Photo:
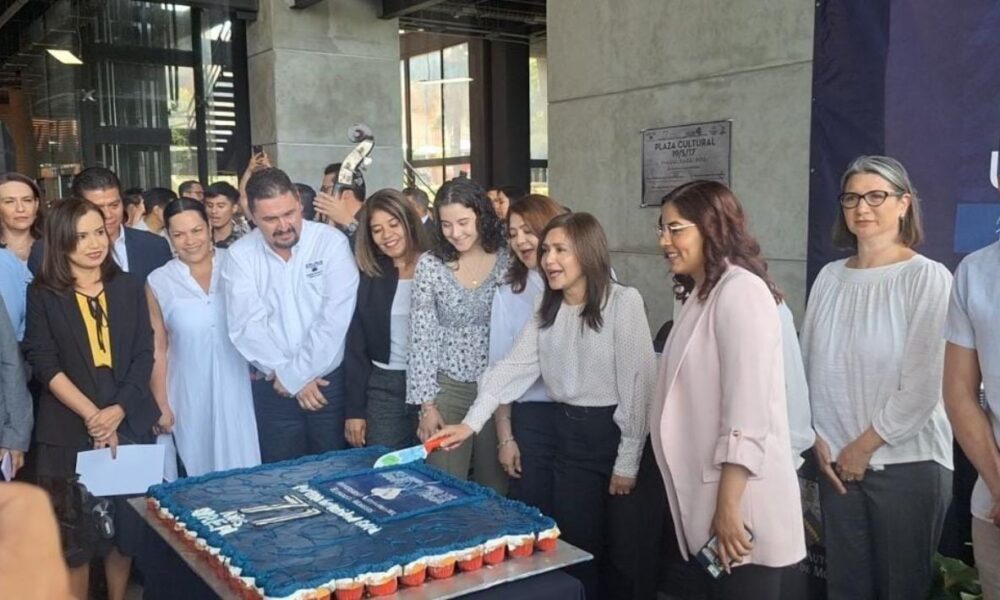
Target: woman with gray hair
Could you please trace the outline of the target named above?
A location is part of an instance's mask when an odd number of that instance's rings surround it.
[[[834,243],[854,252],[854,256],[825,265],[813,284],[801,338],[816,437],[815,453],[821,473],[820,490],[827,556],[827,590],[829,600],[900,600],[926,597],[932,580],[931,566],[950,499],[952,476],[952,437],[942,401],[942,367],[945,344],[942,335],[952,277],[945,266],[914,252],[923,237],[918,197],[903,166],[891,157],[863,156],[853,161],[842,178],[839,199],[842,208],[834,228]]]

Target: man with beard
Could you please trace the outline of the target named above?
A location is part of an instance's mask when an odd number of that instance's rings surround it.
[[[354,311],[359,276],[346,236],[330,226],[304,220],[296,188],[284,172],[276,168],[265,168],[253,173],[246,185],[247,206],[258,228],[231,245],[222,270],[224,294],[227,303],[229,335],[235,346],[254,367],[253,393],[262,460],[267,463],[345,448],[344,427],[345,418],[343,361],[346,333]]]

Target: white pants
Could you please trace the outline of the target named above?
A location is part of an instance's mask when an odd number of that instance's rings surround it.
[[[972,534],[974,554],[984,596],[984,600],[1000,600],[1000,528],[987,521],[974,517],[972,517]]]

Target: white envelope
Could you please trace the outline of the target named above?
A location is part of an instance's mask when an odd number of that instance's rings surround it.
[[[0,473],[2,473],[3,478],[5,481],[9,481],[14,477],[12,459],[10,453],[5,453],[3,457],[0,461]]]
[[[80,482],[95,496],[106,496],[145,493],[150,486],[161,483],[163,479],[165,456],[165,447],[160,444],[118,446],[116,458],[112,458],[110,449],[106,448],[78,453],[76,470],[80,477]]]

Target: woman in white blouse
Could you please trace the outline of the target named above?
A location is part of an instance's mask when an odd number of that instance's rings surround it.
[[[256,466],[261,462],[260,449],[249,376],[249,366],[227,335],[225,304],[222,297],[220,274],[226,251],[214,247],[206,211],[202,203],[190,198],[171,201],[163,210],[165,228],[178,257],[149,274],[146,288],[154,339],[155,360],[150,386],[161,412],[155,431],[161,435],[161,443],[174,447],[188,476],[196,476],[227,469]],[[176,464],[170,456],[166,476],[170,479],[177,476],[173,468]]]
[[[614,283],[610,276],[610,258],[604,233],[596,219],[586,212],[556,216],[542,233],[539,260],[547,285],[537,306],[537,317],[529,320],[506,358],[488,368],[480,378],[477,398],[462,423],[442,429],[445,448],[455,447],[481,429],[499,405],[517,401],[541,376],[550,398],[558,404],[554,426],[555,455],[552,514],[567,541],[593,554],[596,558],[568,570],[583,582],[588,598],[611,597],[610,586],[621,585],[607,576],[608,565],[617,561],[604,547],[618,547],[607,520],[617,496],[629,494],[634,487],[647,431],[646,411],[655,386],[656,366],[649,326],[638,290]]]
[[[820,488],[826,548],[827,588],[829,600],[906,600],[926,597],[931,581],[931,565],[950,498],[952,477],[952,438],[942,401],[943,328],[951,281],[948,269],[912,250],[923,239],[918,197],[903,166],[891,157],[863,156],[854,160],[842,177],[841,210],[834,231],[834,243],[857,252],[852,257],[825,265],[812,287],[802,334],[802,349],[808,380],[816,439],[814,450],[822,473]]]
[[[490,328],[490,365],[495,364],[508,354],[521,331],[534,314],[534,307],[545,286],[538,268],[539,235],[553,218],[566,211],[560,205],[546,196],[533,194],[512,202],[508,210],[508,238],[513,257],[503,285],[498,288],[493,300]],[[553,462],[555,449],[553,432],[556,407],[550,400],[540,377],[524,395],[512,403],[499,406],[495,415],[498,444],[498,459],[510,479],[508,496],[540,509],[546,514],[552,513]]]

